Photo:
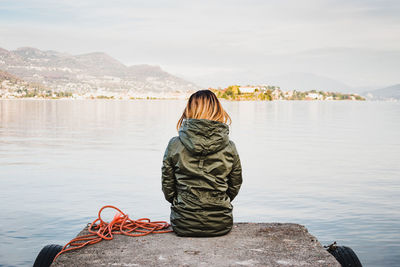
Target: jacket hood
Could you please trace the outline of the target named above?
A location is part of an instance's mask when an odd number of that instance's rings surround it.
[[[227,124],[211,120],[203,119],[193,119],[185,119],[179,131],[179,137],[185,148],[194,154],[206,155],[214,153],[226,147],[229,143],[229,127]]]

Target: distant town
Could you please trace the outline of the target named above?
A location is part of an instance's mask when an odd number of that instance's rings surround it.
[[[28,82],[13,75],[7,72],[0,70],[0,98],[5,99],[22,99],[26,98],[41,99],[60,99],[64,98],[73,99],[119,99],[123,100],[136,99],[186,99],[196,90],[178,91],[174,91],[166,90],[145,92],[136,90],[112,90],[105,88],[90,88],[75,90],[68,88],[64,90],[58,86],[53,89],[40,83]],[[238,85],[233,85],[222,89],[208,88],[216,94],[218,98],[233,101],[262,101],[285,100],[364,100],[366,99],[356,94],[348,94],[333,92],[327,92],[319,90],[303,91],[290,90],[286,91],[281,90],[279,86],[265,85],[248,85],[244,86]],[[73,85],[79,88],[79,84]],[[81,87],[85,88],[84,83]]]
[[[66,98],[75,99],[159,99],[187,99],[192,92],[160,92],[140,93],[132,91],[126,91],[120,92],[101,89],[82,92],[77,92],[70,90],[52,90],[41,85],[23,81],[10,75],[9,74],[6,78],[3,71],[3,76],[0,76],[0,98],[10,99],[21,98],[54,99]],[[305,91],[298,91],[294,90],[286,91],[281,90],[279,86],[261,85],[256,86],[250,85],[243,86],[237,85],[233,85],[223,89],[208,88],[216,94],[218,98],[234,101],[262,101],[285,100],[364,100],[366,99],[356,94],[348,94],[333,92],[326,92],[317,90]]]
[[[223,89],[218,89],[208,88],[216,94],[218,98],[221,98],[229,100],[235,100],[239,101],[244,100],[265,100],[269,101],[276,100],[364,100],[366,99],[356,94],[349,94],[334,92],[327,92],[318,90],[302,91],[298,91],[294,90],[284,91],[279,88],[281,87],[275,86],[264,85],[258,86],[253,86],[249,85],[245,86],[234,85]]]
[[[111,91],[102,89],[76,92],[71,90],[52,90],[43,86],[43,85],[31,83],[15,78],[11,75],[5,75],[3,71],[3,75],[0,78],[0,98],[12,99],[17,98],[61,99],[59,98],[82,99],[172,99],[187,99],[192,92],[158,92],[140,93],[133,91],[121,91],[123,92]],[[286,91],[281,90],[279,86],[263,85],[249,85],[243,86],[237,85],[233,85],[223,89],[208,88],[216,94],[218,98],[235,101],[258,101],[287,100],[364,100],[366,99],[356,94],[348,94],[333,92],[326,92],[318,90],[304,91],[298,91],[294,90]]]
[[[46,86],[42,83],[28,82],[7,72],[0,70],[0,98],[7,99],[21,99],[25,98],[42,99],[59,99],[63,98],[76,99],[153,99],[186,99],[194,90],[183,91],[179,90],[174,91],[163,89],[157,91],[148,89],[148,91],[142,89],[140,90],[130,90],[125,88],[117,90],[101,86],[89,86],[84,83],[74,82],[73,87],[67,86],[63,87],[59,85],[48,85]]]

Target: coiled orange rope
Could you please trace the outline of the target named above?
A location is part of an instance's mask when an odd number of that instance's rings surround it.
[[[165,233],[172,232],[172,230],[166,230],[169,228],[170,224],[164,221],[156,221],[152,222],[147,218],[143,218],[136,220],[130,219],[127,214],[123,213],[120,209],[110,205],[108,205],[101,208],[98,214],[98,218],[91,223],[88,227],[89,234],[76,237],[66,244],[60,252],[56,256],[54,260],[60,255],[65,252],[78,249],[88,245],[97,243],[103,240],[112,240],[114,234],[121,234],[134,237],[147,235],[151,233]],[[112,221],[108,223],[102,220],[101,215],[102,211],[108,208],[115,209],[117,212]]]

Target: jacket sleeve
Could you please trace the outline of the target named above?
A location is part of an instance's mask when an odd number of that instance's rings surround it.
[[[176,193],[175,181],[174,170],[172,161],[171,156],[171,144],[173,140],[174,139],[171,139],[166,149],[163,157],[162,170],[162,190],[164,194],[165,198],[168,202],[172,203],[174,197]]]
[[[234,152],[234,160],[232,169],[229,175],[228,176],[228,186],[227,195],[230,197],[231,201],[235,198],[239,191],[242,183],[242,170],[239,155],[234,144],[232,141]]]

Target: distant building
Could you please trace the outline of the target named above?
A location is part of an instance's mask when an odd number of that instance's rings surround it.
[[[321,100],[323,99],[323,95],[322,95],[318,93],[309,93],[308,92],[307,97],[313,99]]]
[[[284,96],[287,97],[292,97],[294,93],[292,89],[291,91],[288,91],[284,92]]]
[[[281,92],[279,89],[274,89],[271,94],[274,100],[275,98],[276,100],[280,98]]]
[[[241,93],[253,93],[256,89],[260,90],[260,87],[258,86],[240,86],[239,89]]]

